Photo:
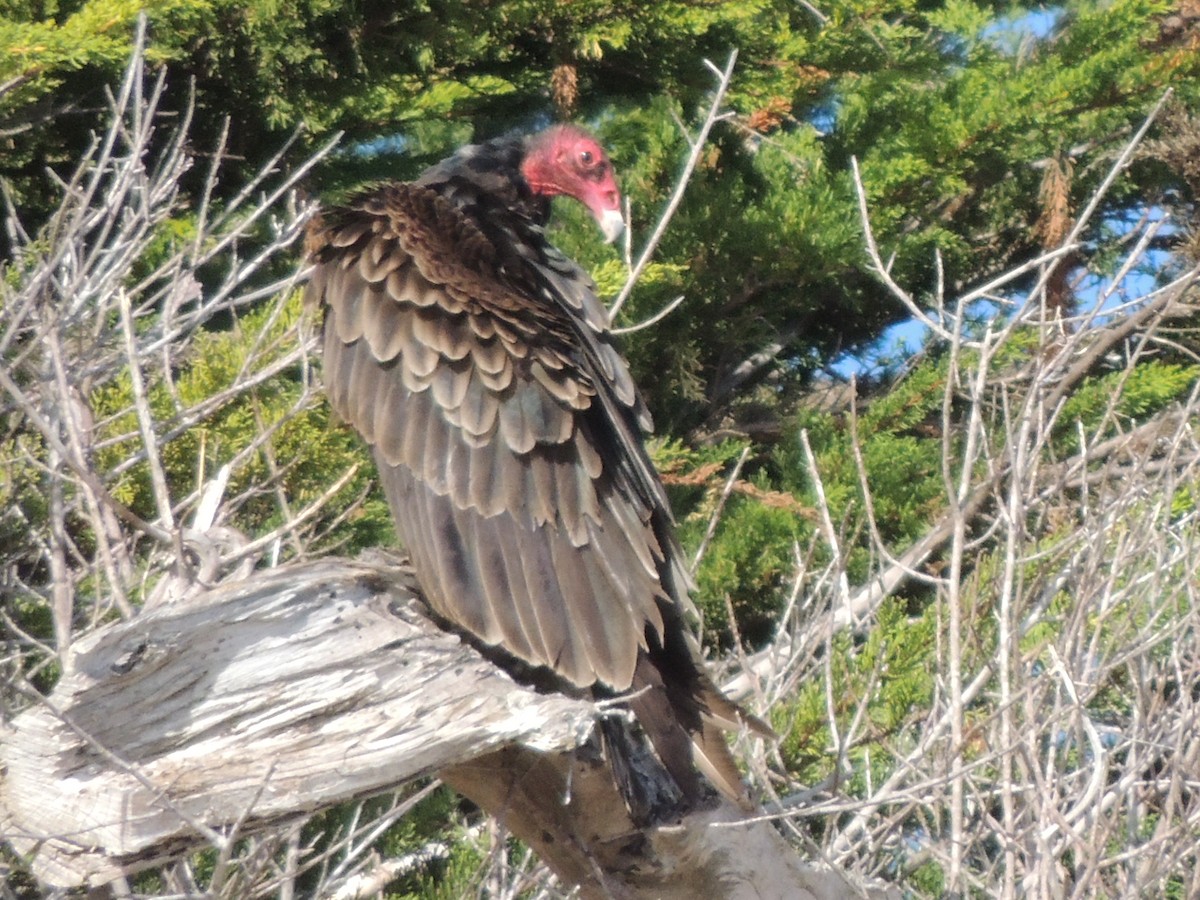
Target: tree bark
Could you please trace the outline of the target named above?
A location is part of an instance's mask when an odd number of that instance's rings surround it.
[[[378,793],[422,776],[438,774],[537,850],[564,882],[580,885],[584,897],[840,897],[884,894],[851,885],[840,873],[800,860],[767,821],[744,822],[737,808],[718,799],[666,822],[634,822],[593,737],[597,716],[621,714],[586,701],[524,688],[466,643],[431,622],[407,571],[392,566],[333,559],[265,571],[97,631],[72,646],[59,684],[0,730],[0,832],[48,887],[97,886],[221,841],[301,817],[325,806]]]

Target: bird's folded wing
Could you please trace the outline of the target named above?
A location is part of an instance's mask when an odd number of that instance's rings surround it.
[[[579,687],[599,682],[618,691],[629,688],[648,627],[660,642],[664,629],[661,604],[674,604],[662,585],[665,502],[640,445],[631,450],[637,399],[623,362],[612,348],[580,335],[581,322],[504,275],[489,239],[432,190],[398,184],[374,195],[316,230],[309,298],[325,308],[325,381],[333,406],[372,445],[401,537],[411,553],[431,605],[450,621],[534,665],[546,665]]]

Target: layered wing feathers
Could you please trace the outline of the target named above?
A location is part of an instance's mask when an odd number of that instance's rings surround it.
[[[638,441],[637,421],[646,417],[622,359],[602,338],[603,312],[583,274],[557,253],[532,263],[542,293],[501,270],[498,251],[468,219],[430,188],[396,184],[362,200],[317,233],[309,300],[325,307],[325,370],[332,407],[372,444],[396,523],[435,611],[476,636],[534,665],[546,665],[580,688],[600,683],[619,692],[631,686],[640,651],[664,640],[663,610],[685,601],[661,577],[664,559],[678,552],[662,546],[665,499]]]

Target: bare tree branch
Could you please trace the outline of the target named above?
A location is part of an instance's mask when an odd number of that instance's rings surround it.
[[[738,53],[734,50],[730,54],[724,70],[720,70],[710,62],[705,62],[719,79],[709,110],[696,136],[688,138],[691,150],[671,196],[655,228],[629,274],[625,284],[609,307],[609,322],[614,322],[651,259],[669,224],[682,200],[692,173],[699,161],[712,127],[728,115],[721,112],[721,106],[731,81]]]
[[[767,823],[745,823],[738,808],[717,799],[677,820],[633,822],[591,736],[599,712],[591,703],[521,687],[469,646],[428,620],[401,568],[333,560],[277,569],[145,612],[136,619],[97,632],[78,644],[54,693],[17,718],[4,732],[2,756],[7,775],[0,785],[0,829],[19,851],[32,854],[35,873],[48,885],[102,884],[210,845],[219,852],[218,870],[227,870],[237,839],[316,809],[437,773],[537,849],[566,882],[580,884],[586,897],[688,897],[721,883],[727,897],[885,896],[853,887],[838,874],[800,862]]]

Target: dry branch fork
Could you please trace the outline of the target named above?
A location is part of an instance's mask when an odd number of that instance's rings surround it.
[[[438,774],[536,849],[562,880],[582,885],[584,896],[643,897],[727,896],[839,897],[860,895],[839,874],[799,860],[767,821],[740,823],[737,808],[717,800],[668,823],[634,824],[589,736],[599,711],[590,703],[523,688],[457,638],[432,624],[402,569],[331,559],[264,571],[97,631],[72,647],[63,677],[49,698],[40,698],[1,732],[0,828],[6,841],[31,858],[33,871],[47,886],[99,885],[209,846],[220,851],[248,833],[300,819],[322,807],[378,793],[420,777]]]

